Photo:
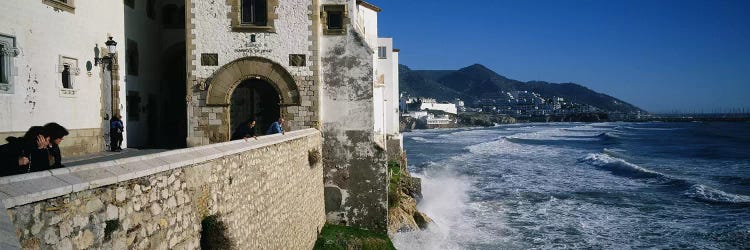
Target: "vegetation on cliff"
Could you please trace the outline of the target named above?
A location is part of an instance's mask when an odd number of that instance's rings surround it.
[[[350,249],[375,250],[382,250],[396,249],[393,245],[389,237],[385,234],[381,234],[361,229],[351,227],[327,224],[326,224],[320,233],[313,249],[316,250],[346,250]]]
[[[428,225],[433,220],[423,213],[417,210],[417,200],[421,198],[421,180],[411,176],[406,167],[406,160],[404,156],[400,163],[396,162],[389,162],[388,168],[390,179],[388,193],[389,202],[388,217],[388,232],[391,234],[399,232],[426,229]]]

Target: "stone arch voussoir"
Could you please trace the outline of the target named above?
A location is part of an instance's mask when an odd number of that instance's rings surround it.
[[[226,64],[216,71],[208,81],[208,85],[206,105],[213,106],[228,106],[231,102],[231,97],[235,88],[246,79],[255,78],[263,79],[271,84],[278,92],[280,96],[282,106],[296,106],[300,105],[300,99],[297,85],[291,75],[283,66],[268,59],[259,57],[245,57]]]

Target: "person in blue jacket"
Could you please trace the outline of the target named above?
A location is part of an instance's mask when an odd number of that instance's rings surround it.
[[[121,114],[115,114],[110,121],[110,150],[114,152],[118,152],[122,150],[120,147],[123,139],[124,125],[121,119]]]
[[[277,122],[272,123],[268,130],[266,134],[270,135],[271,134],[275,134],[279,133],[283,134],[285,133],[282,126],[284,122],[284,118],[282,117],[280,117]]]

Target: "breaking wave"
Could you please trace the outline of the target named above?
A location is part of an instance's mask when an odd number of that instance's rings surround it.
[[[597,167],[613,172],[614,174],[637,178],[660,178],[666,180],[671,180],[672,178],[664,174],[644,168],[621,159],[602,153],[592,153],[578,160]]]
[[[651,178],[659,180],[661,184],[670,185],[679,188],[683,190],[688,189],[683,194],[689,197],[702,202],[718,204],[743,204],[750,205],[750,196],[729,193],[700,184],[693,184],[686,180],[680,179],[666,174],[651,170],[612,156],[614,154],[622,154],[616,151],[605,149],[605,153],[590,154],[578,160],[580,161],[612,172],[613,174],[632,178]]]
[[[709,203],[726,204],[735,204],[750,205],[750,196],[735,194],[728,193],[723,191],[703,185],[699,184],[695,184],[690,187],[684,194],[687,196],[697,200]]]

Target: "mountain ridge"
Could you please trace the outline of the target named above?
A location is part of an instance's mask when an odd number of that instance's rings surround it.
[[[646,113],[646,111],[636,106],[604,93],[600,93],[578,84],[570,82],[564,83],[554,83],[543,81],[532,81],[524,82],[508,78],[501,75],[481,64],[473,64],[457,70],[412,70],[408,66],[400,64],[399,69],[400,89],[412,96],[431,97],[441,100],[452,100],[459,97],[469,105],[482,98],[491,98],[499,95],[501,91],[505,92],[514,91],[526,91],[535,92],[546,98],[561,97],[568,101],[590,105],[609,112],[623,112],[630,113],[641,112]]]

